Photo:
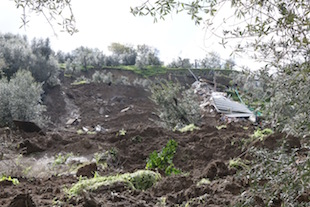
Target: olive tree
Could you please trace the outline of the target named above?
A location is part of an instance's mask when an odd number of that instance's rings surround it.
[[[192,0],[186,1],[166,0],[148,0],[139,6],[131,8],[131,12],[135,15],[148,15],[153,16],[155,21],[159,19],[163,19],[172,13],[186,12],[193,20],[197,24],[204,23],[209,30],[217,32],[220,25],[222,29],[220,33],[216,33],[217,36],[222,38],[222,45],[225,47],[234,40],[234,53],[244,53],[251,54],[254,59],[265,62],[265,68],[274,72],[272,95],[270,98],[269,114],[274,122],[274,126],[283,125],[277,129],[288,131],[290,133],[302,135],[310,135],[310,105],[304,103],[309,103],[310,96],[304,95],[310,92],[309,72],[310,36],[309,28],[310,24],[310,9],[308,0],[271,0],[267,1],[257,0],[247,1],[249,0]],[[230,12],[221,12],[222,8],[230,7]],[[213,22],[219,15],[223,20],[220,22]],[[229,22],[229,19],[234,19],[233,23]]]
[[[172,68],[192,68],[192,64],[190,63],[190,59],[188,58],[184,58],[178,57],[177,59],[172,61],[172,62],[167,65],[167,67]]]
[[[1,78],[0,83],[0,126],[4,126],[11,125],[13,120],[33,121],[42,126],[45,124],[43,113],[46,109],[44,105],[42,105],[41,96],[43,93],[42,84],[36,82],[29,71],[24,70],[20,70],[13,75],[9,82],[5,77]]]
[[[136,62],[137,52],[133,47],[134,46],[119,44],[121,43],[111,43],[111,44],[108,48],[112,53],[112,54],[111,58],[115,60],[113,61],[118,63],[118,65],[135,65]]]
[[[75,24],[75,18],[71,6],[71,0],[43,0],[45,1],[39,0],[14,0],[17,9],[21,9],[23,12],[21,17],[23,24],[22,26],[26,26],[31,16],[30,14],[35,13],[43,16],[50,25],[56,35],[55,28],[55,23],[61,26],[61,30],[67,32],[72,35],[78,31]]]
[[[150,65],[161,65],[162,63],[159,58],[159,52],[157,49],[147,45],[143,44],[144,45],[138,45],[137,48],[137,52],[136,65],[140,68]]]
[[[58,72],[59,68],[58,63],[52,50],[50,44],[49,39],[44,40],[42,39],[37,40],[33,38],[32,45],[29,44],[26,36],[15,35],[9,33],[5,34],[0,34],[0,59],[2,63],[0,66],[0,76],[5,76],[9,79],[20,69],[24,69],[29,70],[32,74],[36,81],[42,82],[47,86],[53,86],[59,84],[58,76]]]

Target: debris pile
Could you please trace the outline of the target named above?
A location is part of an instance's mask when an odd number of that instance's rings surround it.
[[[222,115],[221,120],[227,122],[238,121],[241,119],[247,119],[255,123],[256,118],[252,111],[249,110],[246,105],[232,100],[228,98],[226,93],[222,92],[218,92],[214,91],[214,87],[213,87],[208,83],[200,80],[193,83],[192,87],[197,95],[198,94],[201,99],[200,107],[206,112],[211,114],[215,112]]]

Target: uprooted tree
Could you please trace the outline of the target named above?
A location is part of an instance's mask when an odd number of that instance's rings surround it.
[[[193,0],[189,1],[163,0],[157,1],[149,0],[137,7],[131,8],[131,12],[135,15],[143,16],[148,15],[154,17],[154,20],[163,19],[172,13],[186,12],[193,19],[196,24],[204,23],[210,31],[222,39],[222,43],[224,47],[234,41],[235,53],[247,53],[257,60],[266,62],[264,70],[275,71],[268,86],[272,87],[272,91],[268,90],[269,95],[268,106],[269,110],[268,115],[278,129],[294,134],[303,135],[309,135],[310,131],[310,105],[304,103],[309,103],[310,99],[308,95],[310,90],[309,84],[310,84],[309,76],[310,68],[309,56],[310,50],[310,35],[309,31],[310,23],[310,13],[309,2],[306,0],[295,1],[291,0],[272,0],[268,1],[256,0],[251,1],[243,0]],[[222,28],[222,32],[216,32],[218,28]],[[222,21],[217,21],[220,15]]]

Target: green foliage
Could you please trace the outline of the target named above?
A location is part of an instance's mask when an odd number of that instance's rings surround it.
[[[192,0],[185,3],[174,0],[165,0],[159,1],[151,0],[136,7],[130,9],[134,15],[139,15],[143,16],[148,15],[153,17],[156,22],[158,18],[164,19],[168,15],[175,11],[176,13],[185,12],[194,20],[197,25],[203,22],[207,25],[209,31],[214,31],[215,35],[222,38],[222,43],[225,48],[228,45],[235,48],[234,53],[238,53],[251,54],[252,58],[266,63],[258,80],[256,75],[251,77],[247,84],[249,99],[255,99],[264,101],[259,107],[265,108],[265,103],[267,103],[267,107],[266,115],[273,127],[277,127],[277,129],[291,134],[303,136],[308,136],[310,131],[309,98],[309,47],[309,37],[310,11],[308,4],[309,2],[305,0],[296,1],[290,0],[271,0],[267,1],[257,0],[248,1],[242,0],[226,0],[222,1],[212,0],[208,1],[200,0]],[[226,5],[231,7],[230,12],[226,12]],[[273,77],[270,73],[274,73]],[[236,41],[229,41],[233,39]]]
[[[57,24],[56,25],[60,26],[60,31],[65,31],[72,35],[78,31],[75,25],[75,18],[71,6],[71,1],[65,0],[56,0],[58,1],[50,0],[44,0],[44,2],[37,0],[26,0],[28,1],[20,0],[15,0],[15,4],[17,9],[21,9],[23,13],[22,13],[21,17],[22,21],[22,26],[26,27],[29,22],[29,14],[39,14],[43,16],[51,26],[51,27],[55,34],[54,28],[55,26],[54,20]]]
[[[202,178],[197,184],[198,187],[205,185],[207,185],[211,183],[211,181],[207,178]]]
[[[77,195],[81,193],[83,191],[93,191],[100,187],[101,186],[110,186],[116,183],[124,183],[124,185],[132,189],[143,190],[145,190],[149,188],[161,178],[160,174],[149,170],[139,170],[133,173],[127,173],[118,175],[110,176],[97,176],[93,178],[89,179],[80,179],[78,183],[74,184],[71,188],[67,190],[67,194],[70,196]]]
[[[1,179],[0,177],[0,183],[3,181],[7,181],[12,182],[13,185],[18,185],[19,184],[19,180],[16,178],[11,178],[11,176],[8,177],[3,175]]]
[[[47,121],[43,115],[43,113],[45,110],[45,106],[41,104],[41,95],[43,92],[42,88],[42,84],[36,83],[30,72],[24,70],[20,70],[13,76],[9,82],[3,77],[0,81],[0,119],[0,125],[11,125],[14,119],[19,120],[29,121],[33,121],[40,125],[44,125]]]
[[[139,69],[143,69],[145,66],[149,66],[153,65],[154,66],[158,66],[162,65],[162,64],[158,56],[159,55],[159,51],[155,48],[153,48],[149,46],[144,44],[145,45],[138,45],[137,48],[137,52],[136,65]]]
[[[137,53],[136,49],[133,48],[133,46],[120,44],[121,43],[112,43],[108,48],[113,54],[111,57],[114,65],[135,65],[136,63]]]
[[[264,206],[273,206],[276,202],[280,206],[309,206],[310,202],[306,200],[301,199],[302,196],[309,195],[310,187],[310,160],[308,155],[303,161],[295,152],[287,154],[281,149],[270,152],[266,150],[259,150],[252,148],[250,151],[254,159],[252,161],[251,165],[239,174],[240,179],[246,178],[250,184],[250,188],[244,192],[240,198],[240,206],[253,206],[257,205],[257,200],[262,200]]]
[[[26,36],[22,37],[18,35],[6,34],[0,34],[0,62],[3,62],[0,65],[0,77],[6,76],[9,80],[19,69],[29,70],[37,82],[41,82],[45,84],[45,85],[54,86],[59,84],[58,74],[59,66],[50,45],[49,39],[44,40],[42,39],[37,40],[33,38],[31,45],[28,42]]]
[[[69,53],[65,59],[65,72],[68,74],[78,75],[83,71],[87,71],[94,68],[98,69],[102,68],[103,64],[104,66],[106,61],[106,56],[97,48],[90,48],[82,46],[81,46],[73,50],[70,54]]]
[[[227,127],[227,125],[219,125],[221,126],[217,126],[215,127],[219,130],[228,128]]]
[[[178,57],[177,59],[172,61],[172,62],[167,65],[167,67],[172,68],[184,68],[182,69],[192,68],[192,64],[190,63],[190,59],[186,58],[184,58]]]
[[[90,83],[90,80],[88,79],[84,76],[82,76],[78,77],[73,83],[70,84],[73,85],[81,85]]]
[[[92,75],[92,82],[99,83],[112,83],[113,81],[113,74],[111,72],[101,71],[103,72],[97,71]]]
[[[197,130],[201,129],[193,124],[191,124],[184,126],[184,127],[179,129],[175,128],[173,129],[176,130],[177,130],[183,133],[186,132],[191,132],[195,130]]]
[[[242,170],[246,169],[249,169],[248,165],[246,164],[247,162],[240,159],[242,158],[237,158],[235,159],[231,159],[229,162],[229,167],[231,168],[240,169],[244,169]]]
[[[118,131],[117,136],[119,135],[120,136],[125,136],[127,132],[127,131],[122,128],[122,129]]]
[[[273,131],[271,129],[267,128],[266,128],[262,130],[259,128],[256,130],[255,130],[253,135],[251,136],[252,138],[261,140],[265,137],[271,134],[273,134]]]
[[[162,150],[159,154],[157,151],[152,152],[147,160],[146,169],[158,169],[164,171],[166,175],[177,174],[179,174],[181,171],[175,168],[173,162],[173,158],[176,152],[177,146],[178,145],[176,141],[172,140],[169,140],[167,144]]]
[[[54,166],[57,165],[64,164],[67,160],[68,158],[73,156],[73,153],[68,153],[64,155],[60,153],[56,155],[55,154],[55,159],[53,164]]]
[[[173,83],[163,80],[151,86],[152,97],[151,95],[152,101],[158,105],[158,115],[160,118],[164,127],[172,129],[177,126],[181,128],[187,125],[191,124],[198,125],[200,118],[200,109],[196,94],[190,89],[186,90],[178,83]]]

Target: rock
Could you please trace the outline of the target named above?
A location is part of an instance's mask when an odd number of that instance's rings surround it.
[[[84,176],[88,177],[89,178],[94,177],[95,172],[99,169],[97,169],[97,164],[95,163],[92,163],[84,165],[79,168],[78,169],[76,175],[77,177]]]
[[[100,115],[103,115],[105,111],[103,107],[100,107],[99,112]]]
[[[15,196],[13,200],[11,202],[8,207],[36,207],[36,206],[31,197],[29,194],[20,194],[16,196]]]

